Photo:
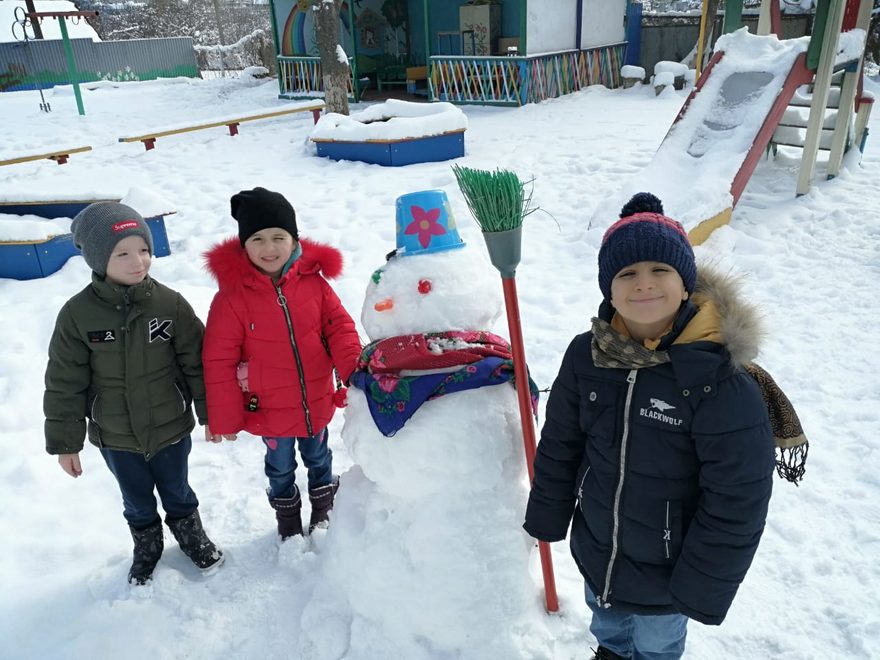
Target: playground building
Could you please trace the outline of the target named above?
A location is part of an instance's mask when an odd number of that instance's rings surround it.
[[[431,100],[442,100],[458,104],[519,105],[571,93],[594,83],[616,88],[620,83],[619,72],[626,47],[624,27],[627,0],[496,0],[490,3],[459,0],[345,0],[340,17],[340,43],[351,61],[350,95],[359,100],[365,85],[378,90],[398,87]],[[300,98],[321,93],[320,65],[308,0],[270,0],[278,61],[279,93],[286,98]]]

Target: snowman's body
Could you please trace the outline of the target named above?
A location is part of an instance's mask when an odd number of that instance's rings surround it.
[[[445,395],[425,402],[395,435],[386,438],[375,426],[363,391],[350,387],[342,436],[356,466],[345,475],[334,513],[324,572],[341,581],[329,588],[343,593],[349,607],[341,625],[350,630],[345,658],[415,658],[522,657],[525,620],[537,616],[539,594],[529,574],[529,543],[521,527],[528,490],[516,393],[509,382]],[[374,275],[367,292],[361,319],[371,341],[409,334],[453,330],[492,330],[501,312],[500,285],[486,259],[476,250],[467,247],[430,254],[394,258]],[[486,625],[480,616],[489,609],[506,624],[503,630]]]

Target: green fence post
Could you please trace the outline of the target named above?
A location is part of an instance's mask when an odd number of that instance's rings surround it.
[[[276,73],[279,89],[279,97],[285,93],[285,86],[282,77],[282,65],[278,58],[282,56],[282,45],[281,40],[283,36],[279,34],[275,10],[274,0],[269,0],[269,7],[271,22],[271,26],[276,52]]]
[[[743,0],[726,0],[725,5],[722,32],[724,35],[735,31],[739,29],[743,26],[742,16],[743,6]]]

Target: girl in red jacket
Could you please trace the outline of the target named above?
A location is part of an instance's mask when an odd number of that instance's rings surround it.
[[[342,272],[342,255],[337,249],[306,240],[299,240],[294,209],[282,195],[259,187],[238,193],[231,198],[231,213],[239,225],[239,235],[215,246],[205,255],[208,268],[220,285],[209,312],[202,355],[207,396],[208,424],[215,441],[234,440],[240,430],[261,436],[266,447],[265,472],[269,480],[268,498],[275,511],[281,540],[302,534],[300,491],[295,482],[295,444],[307,469],[311,512],[309,530],[327,526],[339,480],[332,473],[332,453],[328,446],[327,427],[341,398],[336,395],[333,368],[345,383],[354,369],[362,347],[354,323],[325,278],[335,278]]]

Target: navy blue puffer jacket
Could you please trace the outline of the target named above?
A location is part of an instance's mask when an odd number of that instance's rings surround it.
[[[678,612],[706,624],[721,624],[751,563],[765,525],[774,466],[774,446],[766,409],[756,382],[739,366],[755,357],[759,333],[754,311],[738,299],[735,283],[703,271],[692,299],[682,310],[671,333],[659,348],[668,350],[671,362],[643,369],[599,368],[593,363],[590,332],[575,337],[567,351],[549,398],[535,464],[535,476],[524,527],[534,538],[550,542],[564,539],[571,522],[571,551],[582,574],[600,603],[629,613],[664,614]],[[715,326],[719,342],[705,339],[668,345],[678,336],[695,335],[692,324]]]

